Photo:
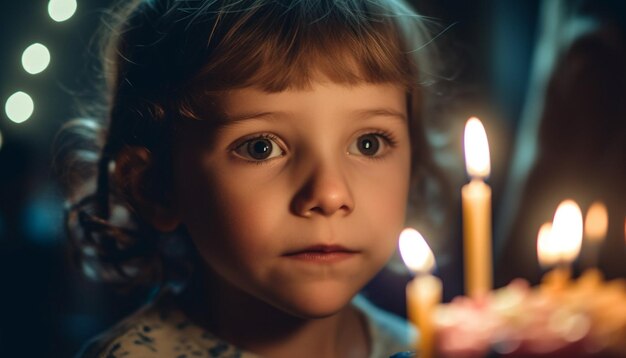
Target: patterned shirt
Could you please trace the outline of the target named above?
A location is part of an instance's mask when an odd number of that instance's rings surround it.
[[[144,357],[148,358],[161,357],[186,358],[260,358],[259,356],[241,349],[218,338],[206,330],[192,322],[168,296],[162,296],[127,318],[107,332],[92,341],[76,356],[82,358],[103,358]],[[371,342],[369,358],[377,358],[388,357],[395,353],[412,349],[415,336],[415,329],[403,319],[377,307],[362,296],[357,296],[351,303],[365,315]]]

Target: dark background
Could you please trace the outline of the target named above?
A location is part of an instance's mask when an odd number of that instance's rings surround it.
[[[29,93],[35,102],[35,111],[29,120],[21,124],[10,122],[3,110],[0,114],[0,131],[3,139],[0,152],[0,356],[65,357],[73,355],[86,340],[105,329],[135,307],[143,298],[137,294],[128,299],[108,288],[84,279],[70,263],[64,245],[63,220],[63,200],[51,173],[52,143],[56,132],[63,123],[77,114],[80,106],[87,105],[94,99],[94,85],[98,77],[98,54],[94,36],[102,14],[111,2],[102,0],[79,1],[77,13],[66,22],[56,23],[47,15],[47,0],[3,2],[0,12],[0,98],[3,104],[12,93],[19,90]],[[507,186],[517,135],[522,129],[522,115],[529,99],[527,95],[538,38],[541,1],[515,0],[503,1],[413,0],[419,11],[438,20],[446,30],[440,39],[452,53],[448,59],[458,70],[452,82],[455,92],[445,116],[451,117],[448,166],[456,189],[467,180],[462,172],[461,125],[468,116],[477,115],[484,120],[490,140],[493,172],[489,181],[494,191],[494,222],[498,224],[504,211],[502,201],[506,190],[514,190]],[[447,298],[462,293],[458,219],[451,235],[436,255],[443,258],[439,273],[444,279]],[[20,62],[22,51],[33,42],[45,43],[51,53],[51,63],[45,71],[31,76],[23,70]],[[494,240],[497,247],[506,246],[506,230],[496,227]],[[618,1],[600,1],[611,10]],[[403,287],[399,287],[397,295],[402,296]]]

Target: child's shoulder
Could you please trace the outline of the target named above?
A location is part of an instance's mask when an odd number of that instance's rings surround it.
[[[363,312],[368,324],[368,328],[371,341],[371,352],[370,357],[387,357],[394,353],[415,349],[415,343],[417,334],[414,326],[405,319],[378,307],[361,295],[357,295],[352,302],[357,308]]]
[[[252,356],[221,340],[192,322],[188,318],[183,312],[174,306],[169,298],[160,298],[145,306],[135,313],[125,319],[110,330],[97,337],[86,345],[76,358],[153,357],[183,357],[196,358],[211,357],[232,358],[236,357],[245,358],[252,358]]]

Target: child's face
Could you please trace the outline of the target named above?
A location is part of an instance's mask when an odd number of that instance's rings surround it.
[[[225,97],[225,109],[230,121],[216,130],[210,128],[209,121],[190,123],[182,127],[174,157],[176,204],[181,223],[185,225],[205,262],[223,279],[243,291],[293,315],[311,318],[336,313],[383,267],[393,252],[404,221],[409,182],[410,162],[410,145],[407,121],[407,106],[404,89],[390,84],[362,84],[350,87],[329,82],[316,82],[311,90],[289,90],[274,94],[251,88],[232,91]]]

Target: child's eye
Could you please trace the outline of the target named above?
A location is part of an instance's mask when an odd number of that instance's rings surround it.
[[[262,161],[277,157],[284,155],[284,152],[276,142],[276,137],[269,135],[264,135],[246,140],[238,145],[234,150],[234,153],[247,160],[254,161]]]
[[[355,141],[351,143],[348,149],[348,153],[356,155],[361,155],[371,157],[377,157],[383,155],[389,148],[392,143],[391,139],[386,135],[382,133],[368,133],[358,137]]]

